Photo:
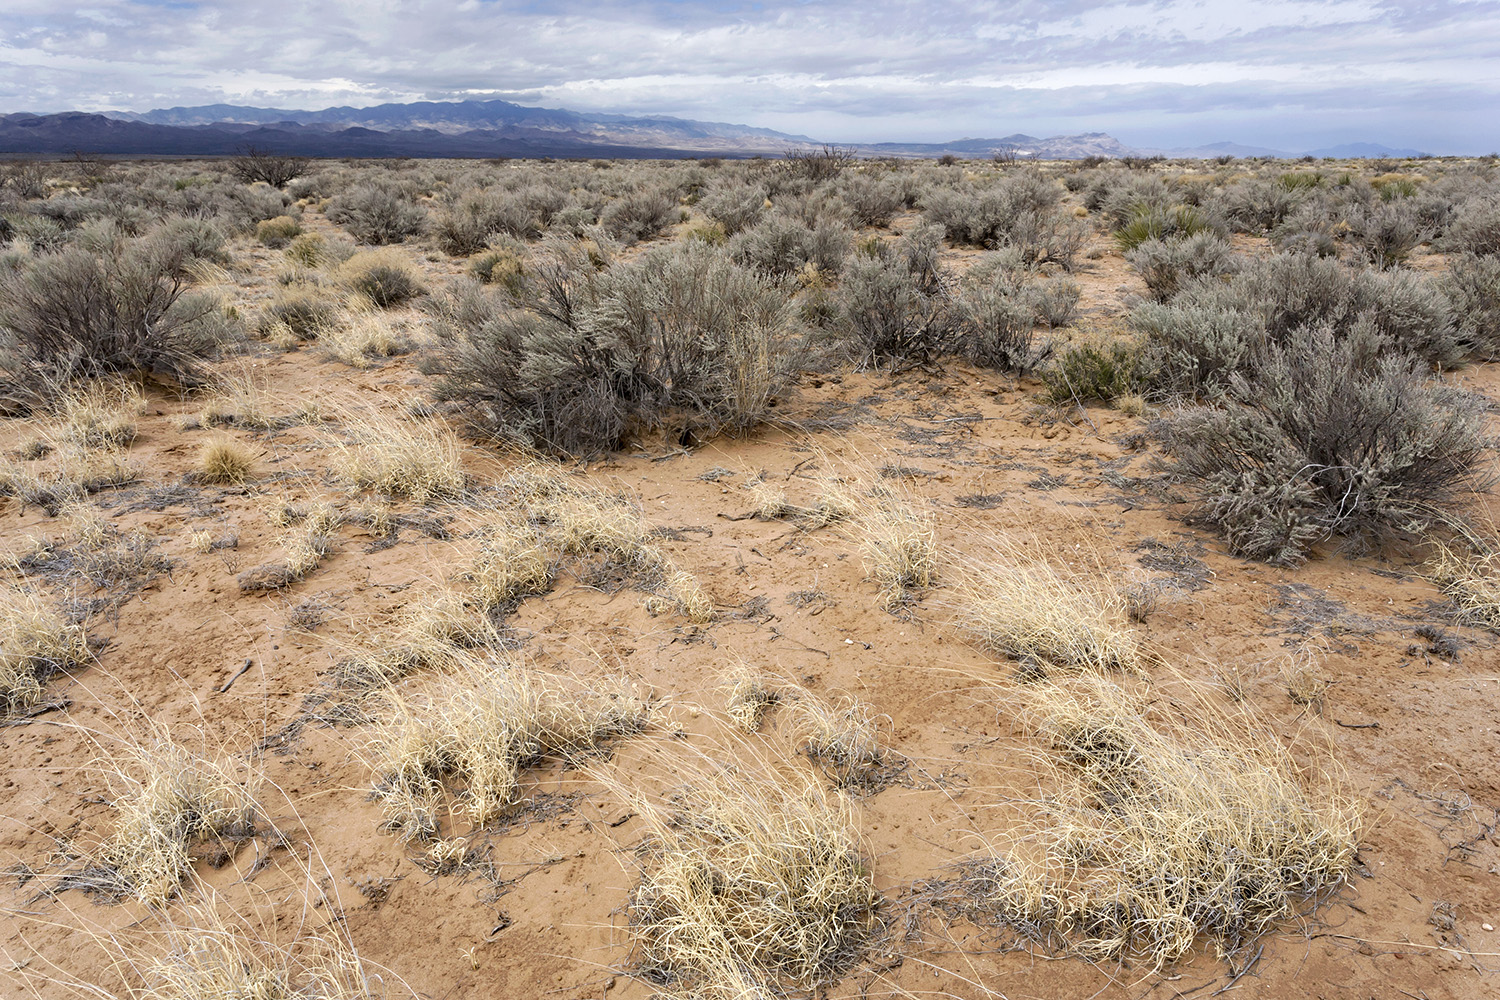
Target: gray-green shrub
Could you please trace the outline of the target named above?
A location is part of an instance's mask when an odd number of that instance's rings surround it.
[[[1280,564],[1299,563],[1313,544],[1340,535],[1363,541],[1395,531],[1420,531],[1442,509],[1480,484],[1477,463],[1485,447],[1483,402],[1428,379],[1416,358],[1399,353],[1368,359],[1351,339],[1336,337],[1326,325],[1303,329],[1270,349],[1254,374],[1237,376],[1226,407],[1191,407],[1159,422],[1154,428],[1171,458],[1169,469],[1184,490],[1196,516],[1220,528],[1235,553]]]
[[[437,397],[464,407],[485,427],[551,452],[585,454],[616,448],[637,428],[661,426],[674,411],[684,413],[685,431],[748,427],[762,419],[788,382],[799,337],[789,299],[707,243],[693,241],[654,248],[630,263],[604,263],[584,242],[549,238],[527,259],[516,308],[474,284],[442,297],[432,307],[442,346],[424,362],[424,369],[437,377]]]

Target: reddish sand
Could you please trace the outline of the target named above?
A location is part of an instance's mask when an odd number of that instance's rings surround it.
[[[1146,421],[1100,406],[1062,411],[1037,403],[1038,384],[954,364],[937,373],[813,376],[778,408],[785,424],[686,450],[651,441],[588,468],[592,476],[635,493],[673,561],[699,578],[720,613],[709,627],[648,613],[637,590],[608,593],[564,576],[552,594],[527,600],[510,620],[530,661],[588,672],[621,670],[640,680],[661,702],[651,730],[615,745],[614,767],[670,785],[679,726],[688,742],[711,748],[720,674],[734,655],[822,694],[854,693],[891,718],[885,739],[906,766],[885,789],[855,799],[861,831],[890,915],[920,915],[908,938],[896,930],[828,996],[1209,997],[1231,984],[1232,972],[1209,951],[1165,969],[1053,958],[986,929],[906,906],[912,883],[944,877],[1002,823],[1005,797],[1029,794],[1016,706],[1003,699],[1014,665],[985,656],[953,629],[954,595],[940,585],[899,615],[881,611],[855,545],[835,531],[753,519],[743,483],[761,471],[806,503],[829,460],[905,467],[911,490],[933,509],[944,551],[974,554],[1001,532],[1066,566],[1165,581],[1165,599],[1140,632],[1163,663],[1208,686],[1234,665],[1249,671],[1248,698],[1286,740],[1329,745],[1368,807],[1358,875],[1310,919],[1269,936],[1232,992],[1263,997],[1460,998],[1494,995],[1500,943],[1499,840],[1500,679],[1493,635],[1449,624],[1417,550],[1352,555],[1325,549],[1299,569],[1278,569],[1231,556],[1213,533],[1187,526],[1149,485],[1154,455],[1139,436]],[[261,836],[197,871],[227,901],[285,935],[340,924],[368,961],[427,997],[649,998],[656,987],[631,977],[626,911],[640,817],[579,771],[556,767],[526,772],[527,800],[507,830],[448,829],[488,848],[501,884],[427,874],[381,824],[361,752],[369,727],[320,724],[308,695],[325,693],[339,651],[457,572],[454,544],[406,526],[388,548],[359,526],[343,526],[337,551],[283,594],[241,594],[235,573],[278,557],[267,498],[332,496],[351,509],[376,502],[324,481],[336,424],[271,433],[233,432],[264,452],[247,488],[181,487],[207,431],[178,428],[201,404],[151,390],[132,452],[141,481],[93,496],[113,528],[148,532],[173,569],[90,627],[101,648],[96,666],[51,681],[45,697],[64,706],[0,730],[9,768],[0,784],[0,862],[58,874],[110,828],[113,814],[91,760],[149,720],[167,724],[188,745],[229,746],[265,774],[262,800],[284,842]],[[77,934],[78,926],[129,943],[158,924],[135,904],[106,905],[74,890],[38,897],[43,879],[7,878],[0,994],[70,996],[63,978],[119,990],[118,950]],[[307,349],[246,359],[288,411],[306,397],[398,409],[425,391],[409,357],[359,372]],[[1083,323],[1110,326],[1140,284],[1101,240],[1102,256],[1083,263]],[[67,521],[12,504],[0,512],[0,531],[14,556],[68,535]],[[1319,707],[1293,703],[1275,662],[1305,642],[1324,650],[1317,669],[1329,684]],[[245,299],[266,295],[276,254],[239,245]],[[466,467],[484,482],[497,480],[511,460],[479,443],[466,444]],[[311,634],[287,629],[289,608],[305,600],[327,604],[327,622]],[[1459,639],[1459,657],[1445,659],[1412,631],[1435,622]],[[1500,368],[1478,365],[1456,378],[1500,403]],[[238,547],[201,554],[188,541],[194,532],[238,533]],[[0,424],[0,447],[11,454],[36,432],[16,420]],[[766,751],[797,759],[783,720],[773,714]],[[458,532],[476,516],[462,505],[428,510]],[[411,253],[434,282],[459,267]],[[305,866],[332,903],[306,906]],[[795,607],[791,593],[826,594]]]

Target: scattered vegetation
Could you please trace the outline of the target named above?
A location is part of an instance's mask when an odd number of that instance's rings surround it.
[[[386,828],[406,839],[430,839],[440,833],[447,788],[456,790],[450,805],[477,827],[492,823],[518,802],[522,769],[550,758],[576,759],[597,752],[607,740],[639,731],[648,721],[649,707],[627,680],[615,679],[594,682],[543,673],[517,663],[466,656],[452,673],[439,677],[421,697],[391,694],[392,708],[368,752],[375,775],[375,792],[387,814]]]
[[[40,704],[46,679],[56,672],[85,665],[89,655],[87,636],[82,624],[68,621],[61,612],[48,606],[35,591],[8,584],[0,593],[0,714],[8,716]]]
[[[1146,659],[1130,620],[1130,602],[1123,588],[1097,570],[1078,574],[1030,555],[1019,542],[996,539],[994,554],[988,558],[975,557],[964,563],[956,584],[959,624],[986,651],[1018,661],[1020,676],[1035,680],[1047,674],[1049,668],[1104,674],[1115,671],[1141,673]]]
[[[350,412],[345,415],[344,424],[351,440],[338,442],[337,472],[354,489],[372,490],[387,496],[407,498],[417,503],[455,500],[464,494],[466,481],[460,459],[460,447],[453,435],[438,425],[417,424],[384,410],[357,414]]]
[[[634,853],[640,880],[631,893],[629,915],[642,975],[700,995],[748,996],[789,990],[810,991],[834,978],[858,959],[880,926],[870,866],[862,856],[851,808],[839,793],[826,791],[808,772],[760,763],[721,768],[704,761],[693,767],[692,778],[669,802],[657,802],[616,783],[646,824],[647,836]]]
[[[243,839],[253,834],[258,810],[251,790],[234,775],[239,768],[227,758],[211,759],[195,754],[170,738],[163,729],[155,729],[144,743],[126,745],[99,763],[113,787],[112,797],[118,816],[114,829],[94,858],[99,888],[111,894],[131,896],[154,908],[167,904],[191,869],[191,847],[206,839]]]
[[[1203,937],[1235,968],[1243,968],[1259,940],[1278,924],[1323,900],[1354,871],[1362,809],[1334,771],[1309,770],[1252,718],[1196,703],[1174,712],[1151,711],[1141,694],[1095,676],[1030,688],[1032,730],[1048,747],[1037,761],[1050,772],[1059,792],[1034,804],[1034,819],[1007,835],[1013,849],[965,866],[960,883],[966,910],[994,917],[1026,939],[1090,958],[1138,958],[1157,969],[1189,952]]]

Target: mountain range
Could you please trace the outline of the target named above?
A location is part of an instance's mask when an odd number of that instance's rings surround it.
[[[366,108],[337,107],[313,111],[215,105],[161,109],[140,113],[122,111],[0,114],[0,154],[58,155],[215,156],[252,148],[278,153],[324,157],[569,157],[658,158],[711,155],[728,156],[774,155],[821,146],[820,140],[752,126],[660,116],[632,116],[537,108],[497,100],[387,104]],[[999,155],[1053,159],[1164,154],[1209,157],[1223,155],[1288,157],[1302,154],[1223,142],[1191,149],[1161,150],[1130,147],[1104,132],[1040,138],[1019,133],[994,139],[968,138],[942,143],[878,143],[854,145],[860,155],[983,158]],[[1367,144],[1306,151],[1314,156],[1413,156],[1421,153]]]

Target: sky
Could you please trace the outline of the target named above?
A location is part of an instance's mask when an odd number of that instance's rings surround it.
[[[502,99],[535,106],[746,123],[837,142],[925,142],[1026,133],[1043,136],[1103,131],[1131,145],[1174,149],[1227,140],[1294,151],[1357,140],[1444,154],[1500,151],[1500,0],[1215,0],[899,3],[888,0],[586,0],[549,3],[493,0],[117,0],[0,0],[0,111],[127,110],[220,103],[303,109],[421,100]]]

